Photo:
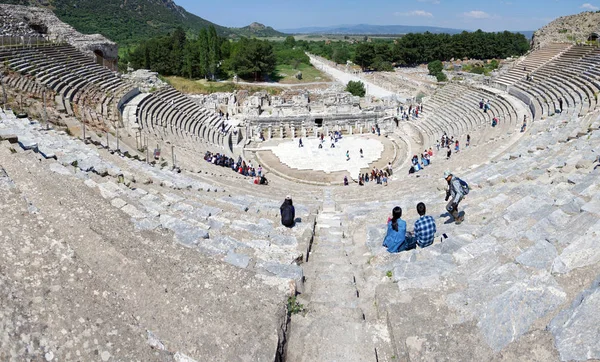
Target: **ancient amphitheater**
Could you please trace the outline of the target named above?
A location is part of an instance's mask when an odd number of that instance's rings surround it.
[[[418,119],[392,121],[400,99],[370,100],[368,107],[344,93],[295,91],[279,97],[241,93],[191,98],[169,87],[148,94],[114,71],[114,44],[99,36],[86,37],[71,30],[61,36],[46,23],[58,24],[50,13],[1,5],[0,16],[4,22],[1,48],[3,103],[0,122],[0,360],[7,361],[531,361],[600,360],[600,186],[595,168],[600,144],[600,116],[597,109],[600,86],[600,48],[564,43],[548,43],[535,50],[486,85],[449,82],[424,100],[424,110]],[[387,217],[394,206],[401,205],[410,228],[417,217],[415,205],[422,200],[438,224],[433,246],[392,255],[381,246]],[[312,166],[281,162],[278,147],[303,139],[312,149],[318,133],[341,132],[340,150],[364,141],[366,164],[342,160],[354,166],[319,170],[315,164],[336,163],[318,155]],[[472,190],[461,206],[466,213],[465,223],[454,225],[445,211],[443,173],[447,168],[469,182]],[[264,163],[270,185],[253,185],[252,179],[202,160],[205,151],[218,152],[256,164]],[[337,185],[343,176],[375,167],[383,168],[389,161],[394,172],[388,187]],[[297,218],[295,228],[280,227],[279,207],[286,194],[293,195]],[[416,174],[407,175],[410,155],[433,146],[432,164]],[[434,146],[444,132],[460,139],[463,149],[448,160]],[[491,109],[485,113],[477,106],[481,99],[490,100]],[[157,161],[150,151],[157,145],[163,150]],[[464,147],[466,134],[471,135],[471,146]],[[528,119],[526,131],[521,132],[523,117]],[[379,127],[381,137],[370,131]]]

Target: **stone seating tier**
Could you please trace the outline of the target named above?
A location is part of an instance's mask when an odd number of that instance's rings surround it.
[[[96,109],[98,113],[107,118],[113,120],[119,120],[119,112],[116,107],[116,103],[133,88],[129,85],[124,83],[112,71],[96,64],[73,47],[68,45],[60,45],[58,46],[43,46],[20,49],[3,49],[1,55],[2,59],[9,60],[10,67],[23,74],[30,74],[39,78],[41,83],[47,84],[51,88],[55,90],[62,101],[67,112],[73,112],[70,103],[85,105]],[[92,99],[82,98],[83,94],[93,95]],[[101,94],[95,88],[99,89],[105,94]]]

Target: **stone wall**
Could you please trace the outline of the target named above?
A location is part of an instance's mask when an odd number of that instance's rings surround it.
[[[85,35],[78,32],[72,27],[62,22],[48,9],[15,5],[0,4],[0,23],[2,23],[0,34],[2,36],[25,40],[28,38],[43,39],[53,41],[63,41],[73,45],[85,54],[91,57],[103,65],[116,71],[118,56],[118,45],[99,34]]]

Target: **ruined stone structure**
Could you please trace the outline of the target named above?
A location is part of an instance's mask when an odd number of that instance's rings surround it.
[[[349,93],[334,88],[324,91],[290,90],[284,92],[280,95],[270,95],[264,91],[249,95],[246,90],[230,94],[226,93],[217,93],[205,96],[195,96],[194,99],[202,106],[217,113],[221,112],[238,119],[244,135],[248,139],[252,139],[261,135],[265,138],[305,137],[309,135],[315,135],[319,132],[327,132],[335,130],[342,130],[350,134],[357,133],[369,132],[372,126],[396,114],[398,103],[394,102],[383,101],[366,109],[361,108],[359,97],[354,97]]]
[[[3,41],[17,43],[23,42],[28,43],[43,40],[58,42],[67,42],[100,64],[113,70],[117,70],[118,54],[118,45],[99,34],[85,35],[78,32],[72,27],[62,22],[49,10],[44,8],[20,6],[16,5],[0,4],[0,18]]]

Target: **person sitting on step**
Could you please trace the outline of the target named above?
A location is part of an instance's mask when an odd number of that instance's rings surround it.
[[[383,246],[386,247],[388,252],[393,253],[414,249],[416,245],[411,238],[406,239],[406,222],[401,219],[402,214],[402,210],[398,205],[392,209],[392,217],[387,224],[387,232],[383,242]]]
[[[295,209],[293,205],[292,199],[290,195],[287,195],[285,199],[280,208],[281,220],[282,225],[290,228],[294,226],[295,218]]]
[[[434,238],[435,238],[436,228],[435,220],[430,216],[426,215],[426,207],[424,202],[418,203],[416,208],[418,213],[420,217],[414,224],[414,236],[415,242],[420,248],[424,248],[433,244]]]

